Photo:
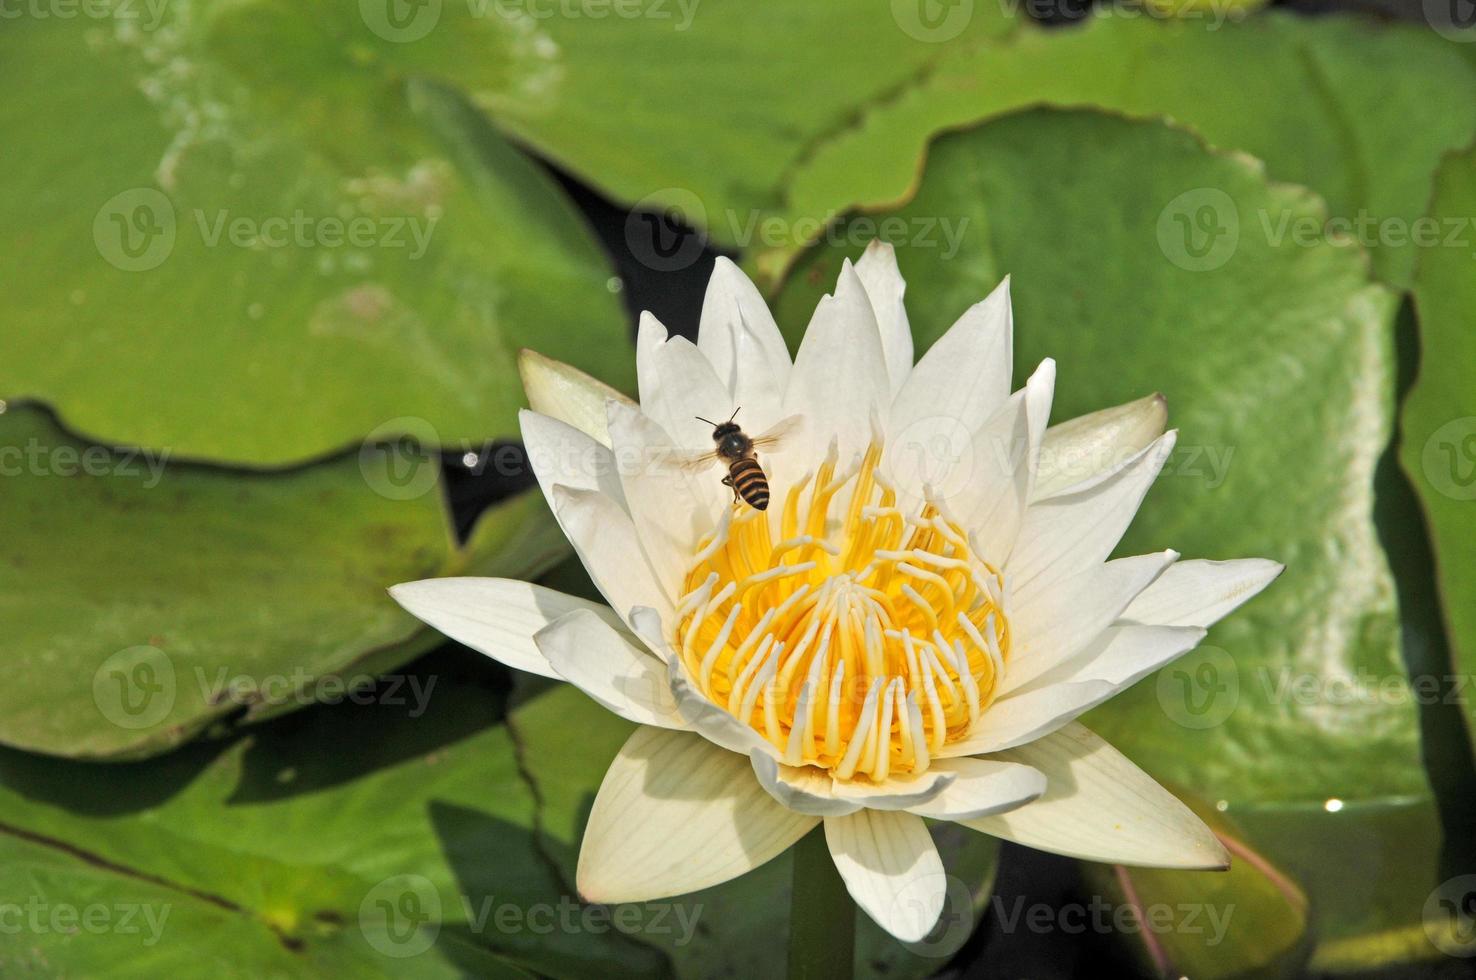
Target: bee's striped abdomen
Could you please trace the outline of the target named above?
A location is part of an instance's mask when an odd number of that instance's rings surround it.
[[[751,456],[734,461],[731,465],[729,473],[733,488],[740,498],[754,508],[761,511],[767,508],[770,497],[770,492],[767,478],[759,463]]]

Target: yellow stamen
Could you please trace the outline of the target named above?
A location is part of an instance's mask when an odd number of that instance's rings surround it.
[[[1004,578],[975,552],[966,534],[930,502],[907,514],[877,470],[882,450],[873,444],[855,470],[837,477],[835,456],[789,490],[777,521],[777,544],[766,514],[738,504],[699,544],[685,580],[673,642],[690,674],[710,699],[766,737],[787,765],[820,767],[843,779],[885,780],[889,774],[920,774],[943,747],[965,735],[992,699],[1010,650]]]

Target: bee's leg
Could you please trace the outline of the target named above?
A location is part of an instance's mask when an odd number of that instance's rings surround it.
[[[739,502],[739,496],[735,485],[731,475],[723,477],[722,484],[733,490],[735,504]]]

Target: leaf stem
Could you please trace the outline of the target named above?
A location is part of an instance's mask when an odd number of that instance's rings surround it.
[[[853,976],[855,907],[834,864],[825,839],[824,828],[821,824],[793,846],[793,868],[788,965],[789,980],[849,980]]]

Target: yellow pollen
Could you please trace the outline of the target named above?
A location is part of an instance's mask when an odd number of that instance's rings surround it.
[[[673,643],[689,674],[710,699],[768,739],[788,766],[820,766],[839,779],[884,780],[890,775],[921,773],[945,745],[964,736],[992,700],[1009,652],[1004,577],[976,554],[966,534],[929,502],[910,514],[877,471],[882,449],[873,444],[854,473],[837,477],[834,456],[786,493],[776,542],[769,515],[739,504],[699,543],[686,577]]]

